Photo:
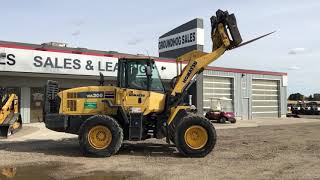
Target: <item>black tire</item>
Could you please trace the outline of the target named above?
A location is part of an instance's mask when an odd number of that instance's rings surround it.
[[[189,114],[189,115],[183,118],[177,127],[175,135],[175,144],[179,152],[183,155],[189,157],[203,157],[210,153],[213,149],[216,143],[217,138],[216,131],[214,127],[210,121],[206,118],[205,117],[193,114]],[[206,143],[202,148],[198,149],[194,149],[189,147],[185,141],[185,133],[189,127],[194,126],[192,125],[199,126],[200,126],[206,130],[207,134],[207,138],[208,138]]]
[[[226,123],[227,119],[226,117],[222,117],[219,119],[219,123]]]
[[[96,115],[87,119],[81,126],[79,132],[79,138],[80,148],[84,155],[91,156],[104,157],[108,157],[116,153],[117,153],[121,146],[123,141],[123,130],[115,119],[109,116],[105,115]],[[88,139],[89,132],[92,128],[98,126],[104,126],[108,128],[111,131],[112,139],[110,143],[106,148],[102,149],[97,149],[91,145]]]
[[[231,123],[233,124],[236,123],[236,119],[231,119],[230,122]]]

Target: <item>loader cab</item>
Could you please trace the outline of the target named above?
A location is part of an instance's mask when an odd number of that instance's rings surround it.
[[[161,93],[164,93],[164,87],[160,77],[159,72],[153,59],[145,58],[146,59],[126,58],[120,58],[118,64],[118,75],[117,77],[118,87],[123,88],[134,89],[148,91],[153,91]]]

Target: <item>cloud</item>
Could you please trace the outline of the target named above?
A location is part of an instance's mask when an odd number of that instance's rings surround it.
[[[300,70],[301,68],[295,65],[290,67],[289,66],[288,70]]]
[[[80,35],[81,31],[79,30],[75,31],[71,33],[72,36],[76,36]]]
[[[142,38],[136,38],[134,39],[133,39],[129,41],[128,40],[128,45],[136,45],[144,41],[143,40]]]
[[[83,25],[84,23],[85,25],[85,21],[83,20],[76,20],[72,22],[73,25],[78,26],[78,27]]]
[[[305,53],[307,52],[307,49],[305,48],[292,48],[294,49],[290,49],[288,53],[289,54],[293,55]]]

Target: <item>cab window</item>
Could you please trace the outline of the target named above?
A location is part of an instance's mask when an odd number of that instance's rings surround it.
[[[146,65],[147,65],[145,61],[128,61],[127,67],[128,67],[127,73],[128,75],[128,88],[143,90],[148,90],[148,79],[146,73]]]
[[[153,91],[159,91],[163,92],[164,90],[164,88],[160,77],[159,72],[155,64],[156,63],[153,63],[151,64],[152,68],[152,73],[150,85],[150,90]]]

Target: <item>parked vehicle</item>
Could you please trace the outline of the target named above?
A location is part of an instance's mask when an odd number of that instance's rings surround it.
[[[210,120],[215,120],[219,123],[224,123],[228,121],[231,123],[236,123],[236,120],[234,112],[227,112],[223,110],[223,106],[222,101],[228,101],[228,99],[226,98],[211,98],[211,108],[204,116]],[[213,101],[214,99],[217,100],[217,103],[215,107],[213,105]]]
[[[21,116],[19,112],[19,99],[17,95],[8,91],[8,89],[4,88],[0,88],[0,138],[6,138],[12,134],[18,131],[22,126],[22,121]]]

